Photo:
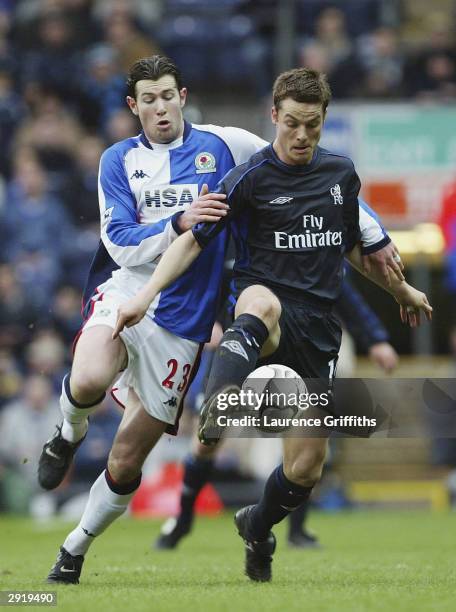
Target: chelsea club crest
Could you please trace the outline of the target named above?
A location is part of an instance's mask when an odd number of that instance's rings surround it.
[[[208,152],[202,152],[197,155],[195,159],[196,173],[199,174],[216,172],[216,161],[214,155]]]

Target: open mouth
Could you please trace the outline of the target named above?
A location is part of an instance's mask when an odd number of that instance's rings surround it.
[[[164,129],[169,128],[171,124],[170,121],[166,120],[162,120],[157,123],[157,125],[158,127]]]

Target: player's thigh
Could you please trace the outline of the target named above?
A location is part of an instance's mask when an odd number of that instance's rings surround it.
[[[121,370],[127,366],[127,352],[123,342],[120,338],[113,340],[112,336],[113,328],[107,325],[96,325],[83,331],[76,344],[72,367],[71,380],[75,386],[89,385],[88,381],[92,381],[96,384],[107,387]]]
[[[111,474],[115,480],[124,480],[129,477],[134,478],[139,472],[146,458],[166,429],[169,424],[159,420],[147,413],[137,395],[133,389],[129,389],[127,401],[122,419],[115,437],[109,458],[108,466]]]
[[[328,438],[325,436],[312,438],[311,437],[296,437],[284,438],[283,443],[283,463],[285,476],[293,482],[301,482],[310,484],[317,481],[320,478],[326,455],[328,446]]]
[[[267,288],[261,285],[252,285],[243,290],[239,296],[236,304],[235,313],[236,318],[242,314],[247,313],[257,316],[265,323],[269,331],[269,335],[261,350],[261,357],[267,356],[276,351],[280,341],[280,330],[279,321],[281,313],[281,305],[279,299]]]

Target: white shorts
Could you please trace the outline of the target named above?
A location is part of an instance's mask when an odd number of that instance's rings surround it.
[[[129,388],[135,390],[147,413],[159,420],[170,424],[167,433],[176,433],[185,395],[191,381],[195,375],[199,364],[199,359],[203,344],[178,337],[161,327],[147,314],[137,325],[123,330],[120,335],[128,354],[128,364],[112,387],[112,395],[119,404],[125,406]],[[103,285],[103,293],[98,294],[91,313],[83,328],[82,333],[94,326],[105,325],[114,329],[119,305],[127,301],[129,297],[119,291],[115,284],[109,281]]]

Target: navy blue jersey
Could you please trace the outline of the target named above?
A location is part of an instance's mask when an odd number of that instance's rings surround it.
[[[358,195],[361,186],[351,160],[318,147],[309,165],[296,166],[286,165],[278,157],[270,144],[252,157],[248,162],[230,171],[220,183],[219,189],[226,194],[231,213],[216,223],[203,223],[193,228],[194,237],[204,249],[230,223],[236,247],[236,258],[234,268],[234,279],[261,284],[271,288],[279,297],[306,298],[332,302],[339,298],[343,277],[344,254],[352,249],[366,231],[360,223]],[[365,247],[370,251],[382,248],[390,239],[377,222]],[[371,215],[366,215],[368,220],[362,217],[362,225],[373,227]]]

